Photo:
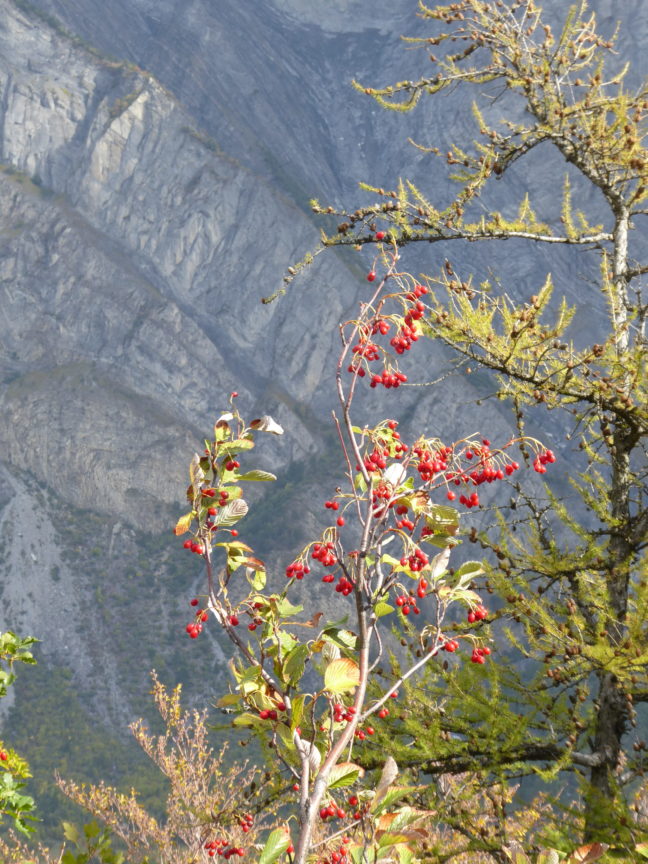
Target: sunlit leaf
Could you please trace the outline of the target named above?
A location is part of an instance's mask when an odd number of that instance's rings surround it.
[[[342,762],[334,766],[331,771],[327,785],[329,789],[346,787],[354,784],[360,777],[364,775],[364,770],[359,765],[349,762]]]
[[[174,531],[175,535],[180,535],[188,531],[190,527],[194,517],[194,513],[193,511],[186,514],[179,518],[176,524]]]
[[[271,832],[258,860],[258,864],[272,864],[280,857],[285,854],[287,849],[290,844],[290,835],[287,828],[278,828]]]
[[[230,527],[234,525],[247,514],[249,508],[246,502],[242,499],[238,499],[229,502],[225,507],[219,509],[214,519],[215,524],[220,527]]]
[[[275,475],[269,472],[263,470],[255,469],[238,476],[238,481],[273,481],[277,479]]]
[[[360,683],[360,672],[359,667],[353,660],[346,658],[341,658],[332,661],[326,668],[324,678],[325,687],[329,692],[339,694],[351,691]]]
[[[269,415],[265,415],[260,418],[254,420],[250,423],[250,427],[258,431],[265,431],[273,434],[280,435],[284,433],[283,427],[278,423]]]

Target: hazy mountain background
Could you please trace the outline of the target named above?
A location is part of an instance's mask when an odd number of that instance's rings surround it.
[[[244,414],[272,413],[288,433],[262,448],[258,458],[281,473],[281,482],[259,499],[241,532],[270,558],[270,571],[280,575],[292,551],[318,530],[322,500],[340,477],[330,419],[337,322],[364,291],[367,252],[323,255],[285,298],[266,307],[259,300],[279,288],[286,268],[316,244],[319,228],[307,203],[312,196],[337,206],[367,200],[356,190],[359,179],[390,187],[401,175],[413,178],[438,198],[452,193],[440,164],[407,144],[407,137],[438,147],[473,135],[468,94],[456,91],[403,116],[383,112],[349,85],[352,78],[377,86],[425,71],[425,55],[405,50],[398,36],[423,32],[414,0],[312,2],[297,0],[0,0],[0,627],[39,637],[39,668],[24,672],[4,710],[4,736],[32,761],[43,816],[59,818],[60,804],[48,789],[53,768],[74,776],[150,782],[124,740],[127,721],[146,709],[147,671],[154,666],[168,683],[183,680],[190,699],[203,706],[223,688],[225,655],[212,631],[191,644],[184,633],[191,595],[200,591],[200,567],[170,534],[174,515],[182,504],[188,460],[234,388]],[[399,418],[450,439],[488,428],[490,437],[508,436],[512,418],[489,400],[476,416],[475,402],[493,389],[486,375],[456,372],[437,388],[410,388],[399,393]],[[508,243],[505,257],[477,247],[462,262],[484,278],[496,267],[512,293],[527,296],[551,269],[559,292],[580,300],[589,289],[582,259],[572,253]],[[619,59],[631,59],[636,75],[644,73],[647,18],[642,0],[599,0],[590,4],[609,33],[623,15]],[[500,207],[512,206],[530,184],[540,216],[551,209],[564,170],[545,153],[493,194]],[[451,358],[437,346],[420,347],[414,381],[430,381],[451,368]],[[445,249],[433,248],[405,259],[406,267],[432,270],[443,260]],[[590,338],[597,325],[595,308],[575,323],[575,333]],[[564,429],[558,420],[535,431],[561,448]],[[569,4],[553,0],[544,5],[560,18]],[[384,393],[376,411],[394,414]]]

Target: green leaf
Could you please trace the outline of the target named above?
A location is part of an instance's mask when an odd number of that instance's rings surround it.
[[[100,828],[97,822],[93,820],[93,821],[84,825],[84,833],[87,839],[91,839],[98,836],[100,832]]]
[[[284,661],[284,671],[289,683],[294,686],[298,683],[304,673],[306,661],[309,655],[309,650],[307,646],[299,644],[289,652]]]
[[[258,716],[249,712],[245,712],[233,719],[232,724],[237,727],[241,726],[254,728],[267,727],[267,723]]]
[[[417,788],[413,786],[395,786],[388,789],[371,807],[371,811],[376,814],[380,814]]]
[[[351,650],[355,649],[357,638],[354,633],[346,629],[330,625],[322,632],[322,638],[344,649]]]
[[[277,603],[275,599],[275,604],[278,615],[283,618],[290,617],[303,611],[303,606],[296,606],[290,603],[286,598],[282,598]]]
[[[380,837],[378,844],[379,848],[383,848],[400,844],[407,843],[409,838],[404,834],[400,834],[390,831],[388,832],[384,832]]]
[[[218,453],[219,457],[232,456],[244,451],[252,449],[254,446],[254,441],[250,439],[236,439],[233,441],[220,444],[218,448]]]
[[[77,845],[80,838],[80,833],[77,827],[73,823],[67,822],[62,822],[63,830],[65,838]]]
[[[290,835],[287,828],[279,828],[272,831],[268,838],[258,861],[258,864],[273,864],[280,856],[284,855],[290,843]]]
[[[360,681],[360,673],[359,666],[352,660],[348,658],[342,658],[331,661],[326,668],[324,679],[325,687],[330,693],[339,694],[351,691],[357,687]]]
[[[300,725],[304,713],[305,701],[305,695],[299,695],[292,699],[291,706],[292,715],[291,724],[291,733]]]
[[[339,763],[332,768],[327,785],[329,789],[340,788],[353,785],[358,780],[361,771],[361,767],[353,763],[347,762]]]
[[[471,579],[483,574],[484,570],[480,562],[476,561],[467,561],[460,566],[455,572],[455,577],[457,577],[463,582],[469,581]]]
[[[250,559],[246,560],[246,577],[253,590],[260,591],[266,586],[266,571],[262,568],[251,567],[249,563]]]
[[[239,475],[238,480],[241,481],[259,481],[264,482],[277,480],[276,476],[270,472],[256,469]]]
[[[382,617],[389,614],[394,611],[394,607],[383,601],[379,601],[374,608],[374,611],[377,617]]]

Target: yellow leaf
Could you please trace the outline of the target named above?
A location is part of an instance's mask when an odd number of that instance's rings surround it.
[[[188,531],[194,516],[193,512],[189,512],[178,519],[174,531],[175,535],[180,535]]]
[[[324,679],[325,688],[332,693],[344,693],[352,690],[359,684],[360,678],[359,666],[353,660],[345,658],[342,658],[331,661],[326,668]]]

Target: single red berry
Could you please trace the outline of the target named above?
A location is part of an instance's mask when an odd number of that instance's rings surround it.
[[[348,802],[350,806],[355,807],[358,805],[358,799],[356,795],[352,795],[348,797]]]
[[[295,850],[295,848],[293,844],[292,843],[287,847],[286,852],[288,854],[293,854]]]
[[[385,237],[385,232],[383,231],[376,231],[375,236],[376,240],[380,241],[384,239]]]
[[[6,751],[2,750],[0,752],[0,760],[5,761],[9,760],[8,759],[8,755]]]
[[[231,395],[231,398],[235,398],[239,395],[237,391],[232,391],[230,395]]]
[[[208,509],[208,513],[210,516],[214,516],[218,513],[217,508],[212,506]]]
[[[345,521],[344,517],[340,516],[336,521],[338,526],[342,527],[345,525]]]
[[[231,532],[230,532],[233,537],[237,537],[239,533],[237,529],[232,529]]]
[[[293,791],[299,791],[300,787],[298,783],[294,783],[292,789],[293,787]]]
[[[374,271],[370,271],[367,275],[367,281],[371,282],[375,281],[376,277],[376,273]]]

